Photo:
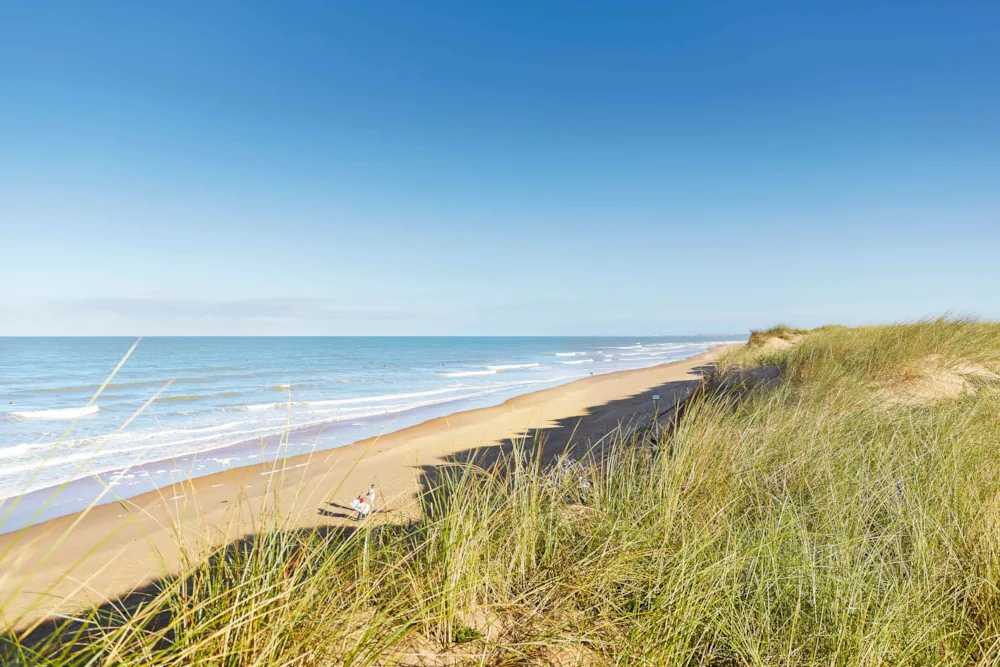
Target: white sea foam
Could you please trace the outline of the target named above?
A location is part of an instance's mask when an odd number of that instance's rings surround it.
[[[239,410],[253,412],[267,411],[281,408],[282,407],[288,408],[288,402],[284,403],[251,404],[230,408],[232,410]]]
[[[0,448],[0,459],[6,460],[17,459],[26,455],[35,455],[42,452],[46,452],[57,446],[64,449],[76,449],[89,446],[98,446],[103,447],[112,441],[115,437],[128,438],[133,441],[143,441],[155,439],[159,441],[168,440],[176,436],[187,437],[195,434],[210,433],[216,433],[215,437],[219,437],[219,432],[233,429],[248,424],[241,421],[232,421],[226,423],[202,427],[166,429],[160,429],[152,432],[138,433],[132,433],[127,436],[118,434],[111,434],[52,442],[22,443]],[[4,468],[0,468],[1,476]]]
[[[170,458],[211,451],[250,439],[285,432],[289,427],[283,416],[273,420],[271,425],[253,425],[248,422],[231,422],[223,426],[241,425],[251,427],[220,434],[204,435],[218,426],[199,429],[174,429],[149,433],[112,448],[107,447],[112,436],[83,439],[74,442],[100,446],[98,449],[82,449],[78,446],[64,447],[65,442],[56,450],[47,453],[45,460],[26,460],[0,467],[0,479],[29,470],[53,468],[73,463],[93,463],[96,458],[106,459],[121,455],[130,455],[130,461],[118,458],[102,465],[94,466],[72,479],[115,470],[140,463],[149,463],[138,454],[160,449],[168,449]],[[457,386],[452,389],[467,390],[459,395],[436,396],[428,400],[376,406],[371,405],[352,407],[333,415],[328,411],[306,421],[292,424],[290,428],[299,429],[325,424],[392,414],[443,403],[481,397],[518,386],[568,379],[560,376],[552,380],[530,380],[496,384],[479,387]],[[374,397],[406,398],[448,393],[444,389],[430,392],[415,392]],[[19,446],[33,449],[45,447],[46,443]],[[10,454],[13,447],[4,447],[3,454]],[[149,443],[143,442],[157,437],[157,442]],[[345,401],[329,401],[325,403],[341,403]],[[308,414],[315,411],[299,411]]]
[[[583,352],[557,352],[554,356],[567,357],[576,356],[586,354]]]
[[[483,376],[486,375],[492,375],[498,372],[494,370],[471,370],[469,371],[462,371],[446,372],[436,373],[440,377],[453,378]]]
[[[96,474],[111,472],[139,464],[147,464],[159,459],[142,458],[141,453],[161,449],[163,460],[207,452],[229,446],[253,438],[281,433],[288,429],[288,425],[279,420],[275,425],[225,433],[225,440],[218,440],[217,436],[205,436],[140,445],[133,443],[123,447],[101,449],[97,451],[70,451],[66,453],[61,450],[41,461],[35,460],[20,462],[0,468],[0,479],[17,476],[22,473],[64,467],[71,464],[75,465],[77,472],[65,481],[71,481]],[[355,419],[390,415],[436,404],[485,396],[518,384],[530,384],[526,383],[510,383],[478,388],[465,388],[473,391],[455,396],[441,396],[425,401],[368,407],[368,412],[336,415],[325,415],[320,418],[294,424],[292,428],[297,429]],[[50,486],[50,483],[41,482],[25,488],[7,489],[0,490],[0,499],[7,493],[19,494]],[[415,394],[442,393],[438,392],[419,392]],[[410,396],[414,394],[398,394],[397,396]]]
[[[594,360],[590,358],[587,359],[567,361],[560,362],[563,364],[570,365],[574,365],[593,362]]]
[[[486,366],[486,369],[496,372],[502,372],[512,370],[535,368],[540,367],[541,363],[534,363],[515,364],[503,365],[492,365]]]
[[[501,365],[488,365],[478,370],[465,370],[440,372],[436,374],[440,377],[454,378],[484,376],[514,370],[537,368],[541,366],[541,363],[532,363]]]
[[[11,418],[26,420],[70,420],[89,415],[98,413],[100,409],[99,406],[84,406],[86,407],[30,411],[24,411],[8,413]]]

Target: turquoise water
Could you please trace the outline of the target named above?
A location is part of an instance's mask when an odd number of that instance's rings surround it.
[[[113,485],[118,496],[126,497],[184,478],[257,462],[276,453],[281,433],[287,433],[287,455],[335,447],[463,409],[498,404],[508,398],[594,374],[653,365],[692,356],[718,343],[746,339],[737,335],[631,338],[145,338],[96,401],[87,403],[135,341],[127,338],[0,338],[0,500],[95,475]],[[114,432],[162,388],[160,396],[119,434]]]

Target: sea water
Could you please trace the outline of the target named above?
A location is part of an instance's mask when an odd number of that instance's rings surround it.
[[[125,498],[184,479],[282,456],[336,447],[456,411],[498,404],[509,398],[592,375],[659,364],[692,356],[721,343],[740,341],[746,337],[713,335],[610,338],[414,337],[144,338],[95,400],[94,395],[136,341],[128,338],[0,338],[0,499],[53,497],[52,490],[66,483],[90,478],[114,489],[104,499]],[[93,499],[94,489],[83,492],[79,483],[49,502],[39,516],[24,510],[0,523],[0,532],[80,509]]]

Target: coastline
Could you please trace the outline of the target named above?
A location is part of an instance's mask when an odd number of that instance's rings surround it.
[[[549,388],[581,378],[680,360],[718,345],[744,340],[744,335],[699,335],[694,336],[493,338],[278,339],[191,339],[153,338],[144,341],[89,408],[79,408],[85,395],[93,396],[131,339],[69,339],[61,346],[42,339],[28,339],[12,350],[22,367],[0,366],[21,378],[15,389],[4,392],[11,405],[0,405],[0,452],[6,463],[0,470],[0,534],[83,510],[109,485],[115,487],[101,502],[129,499],[183,480],[282,457],[337,448],[455,412],[496,405],[519,394]],[[59,421],[67,411],[90,410],[69,426]]]
[[[209,550],[259,530],[262,510],[275,510],[283,519],[281,529],[347,524],[346,514],[336,508],[374,481],[381,491],[377,508],[392,511],[376,515],[372,520],[408,521],[418,518],[417,496],[425,470],[456,461],[460,453],[491,446],[535,429],[549,431],[574,423],[574,443],[597,439],[618,423],[648,419],[682,399],[698,382],[698,368],[715,360],[726,345],[683,360],[634,370],[612,372],[521,395],[495,406],[465,410],[338,448],[292,456],[215,473],[55,519],[0,536],[0,603],[4,626],[15,627],[33,619],[111,600],[159,577],[176,571],[183,559],[197,558]],[[661,395],[657,404],[644,394],[654,389]]]

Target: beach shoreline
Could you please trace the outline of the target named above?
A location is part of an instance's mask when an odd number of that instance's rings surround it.
[[[683,360],[637,369],[607,373],[513,397],[498,405],[462,411],[334,449],[300,454],[214,473],[65,516],[0,535],[0,596],[1,622],[9,627],[79,606],[100,604],[177,570],[179,563],[261,529],[261,512],[272,511],[283,518],[282,529],[342,525],[350,520],[339,508],[374,482],[381,492],[377,509],[385,510],[373,520],[410,521],[420,516],[416,496],[425,470],[459,460],[456,455],[541,431],[551,432],[575,422],[574,443],[584,443],[601,437],[620,423],[649,421],[655,413],[668,410],[698,384],[701,370],[715,360],[727,346],[720,346]]]
[[[459,411],[496,405],[511,397],[603,373],[634,369],[685,358],[720,344],[741,341],[743,335],[705,335],[633,337],[390,338],[383,339],[295,338],[144,339],[110,380],[107,375],[135,341],[120,338],[70,339],[56,343],[44,339],[0,340],[8,355],[0,364],[5,374],[18,382],[3,381],[4,404],[0,408],[0,522],[0,534],[85,509],[106,484],[115,488],[104,500],[127,499],[188,479],[289,455],[332,449]],[[55,489],[66,485],[56,499],[46,504]],[[20,499],[11,513],[12,498]]]

